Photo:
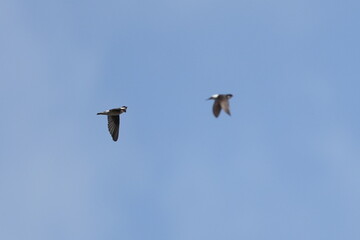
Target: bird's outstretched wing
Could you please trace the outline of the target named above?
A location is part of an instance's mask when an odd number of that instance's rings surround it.
[[[117,141],[119,133],[119,127],[120,119],[118,115],[112,116],[108,115],[108,128],[111,135],[114,141]]]
[[[229,104],[229,101],[227,100],[222,100],[220,103],[221,108],[229,115],[231,116]]]
[[[215,117],[218,117],[220,113],[221,109],[221,105],[220,105],[219,101],[214,101],[213,108],[213,113]]]

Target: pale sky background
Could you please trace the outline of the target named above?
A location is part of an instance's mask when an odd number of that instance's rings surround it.
[[[360,239],[360,46],[360,2],[343,0],[181,0],[168,1],[114,0],[95,1],[1,0],[0,5],[0,107],[0,239],[13,240],[109,240],[113,239],[136,240],[240,240],[319,240]],[[107,129],[106,116],[95,116],[98,111],[128,105],[128,112],[122,115],[119,141],[114,144]],[[211,113],[212,102],[204,100],[216,93],[232,93],[230,117],[222,113],[217,120]]]

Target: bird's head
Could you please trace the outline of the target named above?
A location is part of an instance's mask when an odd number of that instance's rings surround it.
[[[233,95],[231,94],[226,94],[226,98],[229,99],[233,97]]]
[[[123,106],[119,109],[121,109],[121,112],[126,112],[127,108],[127,106]]]

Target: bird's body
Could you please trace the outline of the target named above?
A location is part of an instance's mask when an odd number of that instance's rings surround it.
[[[126,112],[127,107],[125,106],[120,107],[122,108],[116,108],[112,109],[102,112],[97,113],[97,115],[107,115],[108,117],[108,128],[111,135],[113,139],[113,141],[117,141],[119,133],[120,121],[120,117],[119,115],[125,112]]]
[[[228,115],[231,115],[230,110],[229,103],[229,99],[234,95],[230,94],[216,94],[212,96],[207,100],[214,100],[213,109],[213,113],[215,117],[218,117],[221,111],[221,109],[225,111]]]

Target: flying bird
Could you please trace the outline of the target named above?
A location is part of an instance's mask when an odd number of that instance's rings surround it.
[[[108,128],[114,142],[118,140],[119,130],[120,121],[120,117],[119,115],[127,111],[127,106],[121,106],[123,107],[111,109],[106,111],[97,113],[97,115],[107,115],[108,119]]]
[[[214,94],[216,95],[212,95],[208,100],[214,100],[213,109],[213,113],[215,117],[218,117],[220,113],[221,109],[223,109],[227,114],[231,116],[229,104],[229,99],[234,95],[230,94]]]

